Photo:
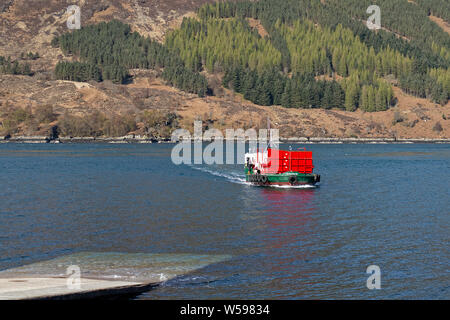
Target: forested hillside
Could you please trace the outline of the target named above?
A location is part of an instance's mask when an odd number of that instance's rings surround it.
[[[59,46],[67,54],[74,54],[81,62],[60,62],[54,71],[59,79],[82,81],[110,79],[117,83],[127,82],[129,68],[164,69],[163,76],[169,83],[183,90],[205,96],[208,91],[206,79],[200,72],[206,71],[211,74],[223,74],[223,85],[243,95],[247,99],[259,105],[280,105],[293,108],[342,108],[348,110],[380,111],[388,109],[396,103],[392,85],[400,86],[406,93],[444,105],[450,97],[450,36],[427,17],[430,13],[448,21],[446,1],[377,0],[382,16],[382,30],[372,31],[365,26],[367,8],[374,1],[364,0],[262,0],[258,1],[228,1],[205,5],[199,9],[197,18],[186,18],[180,27],[167,35],[165,43],[161,44],[131,32],[130,27],[117,21],[87,27],[55,38],[52,45]],[[268,34],[264,37],[248,24],[248,17],[261,22]]]
[[[12,0],[5,6],[0,6],[0,18],[3,26],[0,30],[0,136],[55,136],[55,132],[67,136],[114,136],[135,135],[160,140],[168,137],[174,128],[192,129],[193,120],[202,119],[205,127],[226,128],[265,128],[268,116],[282,137],[421,138],[441,139],[450,137],[450,47],[449,0],[227,0],[216,3],[212,0],[148,0],[130,1],[120,0],[78,1],[82,14],[82,30],[67,29],[67,5],[65,1],[43,0],[36,1]],[[372,4],[380,5],[382,30],[369,30],[365,22],[370,15],[365,10]]]
[[[436,16],[448,22],[450,21],[450,2],[448,1],[436,0],[415,0],[414,2],[419,5],[426,10],[426,14]]]
[[[359,107],[368,111],[383,110],[391,104],[392,91],[383,79],[392,75],[405,92],[421,97],[426,97],[437,103],[444,104],[448,101],[450,90],[450,75],[448,69],[450,62],[450,36],[428,19],[427,12],[423,7],[405,0],[385,0],[376,2],[381,7],[383,30],[376,32],[370,30],[363,24],[368,16],[365,10],[372,2],[355,0],[344,1],[294,0],[279,1],[275,0],[261,0],[257,2],[223,2],[212,5],[206,5],[199,10],[199,14],[205,27],[209,20],[234,18],[238,19],[249,18],[260,19],[269,34],[269,39],[282,54],[281,65],[274,59],[271,67],[281,71],[287,76],[292,73],[319,75],[327,74],[331,76],[338,75],[346,78],[339,82],[345,91],[345,108],[350,111]],[[196,35],[189,31],[183,31],[183,28],[193,30],[191,20],[183,24],[181,31],[175,31],[168,39],[169,46],[174,42],[171,37],[184,38],[184,43],[196,41]],[[307,103],[290,103],[289,106],[304,107],[327,106],[327,104],[313,104]],[[240,67],[252,69],[252,65],[244,65]],[[440,8],[439,3],[435,2],[435,8]],[[442,0],[442,7],[446,6]]]
[[[55,74],[58,79],[78,81],[86,81],[91,80],[100,81],[104,79],[111,80],[116,83],[126,83],[128,76],[128,69],[137,68],[147,69],[164,68],[163,77],[171,84],[185,91],[199,94],[199,96],[205,96],[207,88],[207,83],[205,78],[197,72],[185,67],[183,61],[175,54],[167,50],[164,45],[141,36],[136,32],[131,32],[130,26],[116,20],[111,22],[88,26],[56,38],[52,42],[52,46],[59,46],[66,55],[72,54],[79,58],[82,62],[61,62],[56,66]]]

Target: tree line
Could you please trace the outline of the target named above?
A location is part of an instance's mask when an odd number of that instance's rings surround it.
[[[16,60],[13,61],[10,57],[6,58],[2,56],[0,56],[0,74],[24,75],[25,75],[29,76],[33,74],[31,67],[29,63],[20,63]]]
[[[22,52],[20,56],[21,59],[24,60],[36,60],[40,58],[40,57],[39,53],[28,52],[26,53]]]
[[[342,108],[344,104],[344,92],[341,86],[336,81],[316,80],[313,74],[296,74],[290,78],[285,76],[278,70],[269,70],[259,73],[255,70],[245,69],[239,66],[226,70],[223,80],[223,85],[227,88],[233,89],[235,92],[242,93],[245,98],[259,105],[280,105],[290,108]]]
[[[238,65],[261,71],[281,64],[281,54],[271,43],[268,39],[261,38],[255,30],[248,25],[247,21],[240,19],[223,20],[217,19],[209,19],[201,21],[191,18],[185,18],[180,28],[170,33],[166,38],[166,46],[171,50],[178,53],[188,67],[195,71],[201,71],[204,67],[210,72],[222,71],[224,67],[236,66]]]
[[[55,74],[58,79],[82,79],[78,81],[95,80],[93,81],[111,80],[116,83],[125,83],[129,77],[128,70],[136,68],[149,69],[164,68],[163,76],[169,83],[176,86],[182,90],[204,96],[207,91],[207,82],[204,76],[186,67],[183,60],[163,45],[155,41],[141,36],[136,32],[131,32],[131,26],[115,20],[107,23],[103,22],[95,25],[86,26],[78,30],[53,38],[52,45],[61,48],[66,55],[75,55],[81,62],[60,62],[55,69]]]
[[[432,22],[421,8],[405,2],[396,7],[399,1],[383,0],[378,3],[385,13],[383,23],[398,33],[396,34],[382,30],[375,32],[371,31],[362,23],[368,18],[366,1],[351,0],[346,2],[311,0],[261,0],[257,2],[248,1],[238,2],[220,2],[205,5],[199,9],[198,14],[206,27],[208,19],[234,19],[253,18],[260,19],[269,34],[268,39],[281,54],[281,64],[273,63],[270,67],[282,70],[285,75],[294,73],[339,75],[349,80],[343,86],[346,96],[346,109],[351,110],[360,107],[366,110],[379,110],[389,106],[391,93],[386,90],[387,85],[382,83],[384,77],[393,75],[405,92],[421,97],[426,97],[437,103],[445,104],[450,97],[449,82],[447,74],[450,60],[448,35]],[[365,70],[378,75],[368,82],[359,80]],[[405,17],[403,12],[410,12],[416,20]],[[424,27],[417,28],[421,21]],[[372,101],[379,101],[372,107]],[[398,34],[402,35],[409,40],[401,38]],[[189,32],[184,35],[189,38]],[[395,20],[400,15],[404,16]]]
[[[449,47],[449,38],[447,34],[427,18],[424,10],[406,1],[390,0],[381,0],[376,2],[381,8],[383,16],[382,25],[397,33],[381,30],[374,32],[368,29],[365,24],[368,17],[366,10],[372,3],[368,0],[350,0],[346,1],[332,0],[328,1],[314,0],[260,0],[256,2],[249,0],[236,2],[230,1],[223,1],[212,4],[207,4],[201,7],[198,12],[200,18],[227,18],[234,17],[259,19],[272,37],[272,26],[280,19],[282,23],[291,24],[297,20],[310,20],[319,25],[329,27],[333,29],[340,25],[351,30],[363,42],[369,47],[373,47],[376,52],[385,48],[389,47],[407,56],[422,59],[430,68],[449,67],[450,63],[449,56],[445,59],[430,46],[434,43],[445,49]],[[396,34],[401,34],[408,39],[401,38]],[[434,0],[444,2],[447,0]]]

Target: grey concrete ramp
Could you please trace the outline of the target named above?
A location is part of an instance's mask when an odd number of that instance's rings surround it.
[[[215,263],[227,260],[231,256],[221,255],[169,254],[139,254],[117,253],[79,253],[3,271],[0,271],[0,300],[49,299],[80,299],[104,297],[119,297],[125,295],[134,295],[148,291],[164,282],[189,273]]]
[[[138,294],[149,290],[156,285],[119,281],[115,281],[88,279],[81,279],[81,281],[79,289],[70,288],[67,284],[67,278],[14,278],[10,279],[0,279],[0,300],[54,299],[84,299],[106,297],[118,297],[124,295]]]

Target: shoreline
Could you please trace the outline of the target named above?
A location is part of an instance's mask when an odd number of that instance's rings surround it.
[[[14,143],[31,144],[73,144],[77,143],[116,144],[160,144],[164,143],[169,144],[173,144],[178,143],[167,140],[161,140],[130,136],[113,138],[109,137],[62,137],[51,141],[48,137],[42,136],[19,136],[17,137],[11,137],[7,139],[0,140],[0,144]],[[450,138],[435,139],[427,138],[402,139],[390,138],[338,138],[316,137],[300,137],[298,138],[280,138],[280,143],[320,144],[425,144],[450,144]],[[211,139],[203,139],[202,142],[211,142]],[[234,139],[233,141],[236,142],[241,140]],[[245,142],[249,142],[249,139],[245,139]],[[194,142],[193,138],[190,142]]]

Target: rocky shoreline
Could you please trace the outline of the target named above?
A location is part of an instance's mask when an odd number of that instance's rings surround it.
[[[175,143],[169,140],[160,140],[143,137],[130,136],[120,137],[63,137],[56,139],[50,139],[44,136],[19,136],[15,137],[10,137],[0,140],[0,143],[20,143],[35,144],[48,143],[52,144],[67,143],[92,143],[123,144],[129,143],[134,144],[170,143]],[[384,144],[391,143],[402,144],[425,143],[450,143],[450,138],[435,139],[425,138],[408,139],[392,138],[339,138],[317,137],[300,137],[298,138],[281,138],[279,142],[286,143],[317,144]],[[212,140],[202,140],[205,142],[209,142]]]

